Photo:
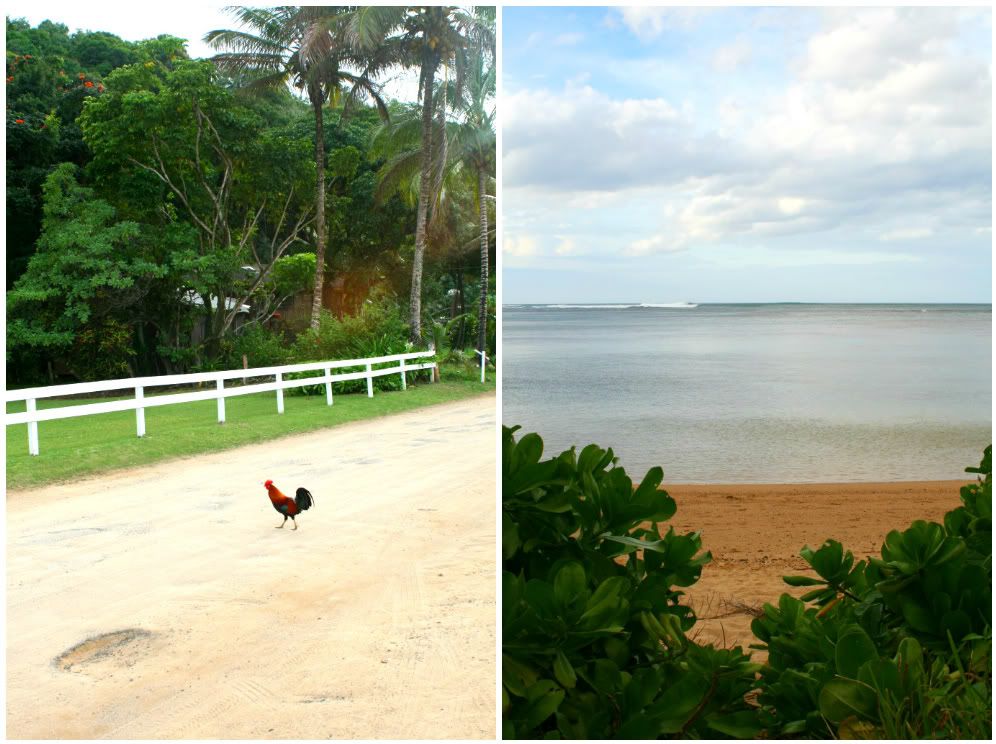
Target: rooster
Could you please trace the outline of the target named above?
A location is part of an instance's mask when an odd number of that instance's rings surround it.
[[[284,494],[274,485],[272,480],[268,480],[263,484],[266,488],[271,502],[276,511],[284,516],[284,521],[276,528],[283,528],[289,517],[294,523],[293,529],[297,530],[296,515],[312,507],[314,503],[311,493],[303,487],[297,489],[295,498],[292,499]]]

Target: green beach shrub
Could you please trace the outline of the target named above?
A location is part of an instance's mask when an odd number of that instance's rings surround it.
[[[651,469],[636,489],[611,452],[590,444],[578,454],[572,449],[544,462],[542,440],[534,433],[515,439],[516,428],[503,427],[502,480],[503,625],[502,688],[503,738],[565,738],[752,737],[761,729],[757,716],[745,702],[759,668],[740,648],[728,650],[694,643],[685,635],[695,622],[695,614],[683,601],[682,587],[693,585],[710,559],[697,533],[683,534],[659,526],[676,512],[675,500],[659,488],[664,474],[659,467]]]
[[[502,696],[503,738],[732,738],[989,739],[992,725],[992,447],[987,448],[980,466],[966,469],[980,478],[961,489],[962,505],[945,515],[942,524],[917,520],[907,530],[889,532],[878,558],[858,560],[836,540],[800,552],[813,574],[784,577],[789,586],[810,588],[800,599],[785,593],[751,623],[758,649],[768,651],[766,664],[753,663],[745,651],[696,644],[687,635],[697,621],[680,588],[693,585],[710,559],[697,533],[681,535],[660,526],[675,513],[676,504],[661,487],[662,470],[653,467],[636,489],[610,451],[593,445],[543,461],[543,441],[535,433],[516,438],[517,428],[503,427],[502,498],[503,608]]]
[[[917,520],[907,530],[889,532],[879,558],[858,561],[836,541],[828,540],[816,551],[806,547],[800,553],[816,576],[785,576],[788,585],[814,587],[798,600],[784,593],[776,606],[765,604],[764,615],[753,621],[752,630],[770,656],[761,673],[760,691],[761,718],[769,736],[864,738],[989,738],[991,728],[992,672],[992,610],[991,445],[978,468],[966,469],[983,477],[961,489],[962,506],[948,513],[941,524]]]

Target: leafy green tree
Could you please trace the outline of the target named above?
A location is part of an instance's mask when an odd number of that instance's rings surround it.
[[[164,62],[187,58],[183,40],[168,36],[135,43],[125,41],[107,32],[79,32],[70,36],[66,25],[45,21],[33,29],[24,19],[6,19],[7,158],[7,274],[8,288],[24,272],[41,230],[42,210],[42,183],[56,163],[69,162],[85,167],[91,157],[76,121],[86,100],[101,95],[104,89],[103,78],[113,69],[122,65],[153,60]]]
[[[147,203],[151,193],[155,210],[169,226],[187,225],[195,237],[185,259],[188,270],[187,285],[201,307],[207,324],[206,345],[212,355],[246,303],[264,282],[274,262],[302,240],[311,219],[310,208],[302,197],[313,174],[306,157],[307,143],[266,131],[262,120],[215,82],[215,68],[208,62],[181,61],[171,71],[153,63],[121,68],[107,78],[108,93],[87,105],[80,119],[86,140],[95,155],[90,170],[115,193],[133,192]]]
[[[8,327],[8,359],[21,357],[30,352],[66,352],[76,344],[86,347],[99,329],[114,329],[114,340],[106,339],[103,351],[112,368],[118,372],[127,370],[126,360],[130,355],[130,310],[141,302],[153,282],[166,274],[165,268],[147,258],[139,224],[128,221],[119,221],[114,208],[76,180],[75,165],[65,163],[56,167],[45,181],[43,228],[37,251],[30,259],[27,270],[7,295]],[[100,371],[84,363],[75,365],[81,377],[98,376]]]
[[[216,48],[230,50],[212,58],[219,69],[238,79],[244,79],[247,90],[281,87],[289,83],[306,92],[313,111],[315,124],[315,161],[316,269],[311,324],[315,330],[318,326],[323,294],[326,245],[326,200],[324,110],[326,103],[334,105],[344,96],[368,95],[386,114],[386,108],[371,77],[377,71],[368,58],[358,60],[334,32],[336,19],[348,11],[344,8],[317,6],[285,6],[269,9],[234,7],[237,20],[252,31],[226,30],[210,31],[204,39]],[[360,64],[361,73],[351,72],[350,65]]]

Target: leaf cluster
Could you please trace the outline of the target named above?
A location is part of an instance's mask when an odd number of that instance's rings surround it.
[[[516,428],[503,427],[502,465],[503,641],[502,674],[503,738],[656,738],[662,736],[750,736],[757,732],[756,720],[744,701],[758,667],[740,649],[722,650],[696,644],[685,635],[696,620],[679,587],[694,585],[709,558],[697,533],[680,534],[660,526],[676,512],[675,502],[661,487],[662,469],[653,467],[636,488],[611,451],[592,445],[542,461],[543,442],[536,433],[515,439]]]
[[[762,717],[770,735],[857,738],[913,738],[946,734],[953,738],[972,738],[988,732],[991,724],[991,626],[992,619],[991,446],[979,467],[967,469],[983,477],[961,489],[962,506],[948,513],[941,524],[917,520],[907,530],[889,532],[878,558],[857,561],[840,543],[829,539],[817,551],[806,547],[800,553],[816,575],[784,577],[789,586],[813,588],[797,600],[786,593],[753,622],[752,630],[770,656],[761,676]]]

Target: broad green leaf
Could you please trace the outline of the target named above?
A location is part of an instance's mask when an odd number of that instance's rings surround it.
[[[690,716],[708,692],[709,686],[709,678],[702,674],[686,673],[678,682],[661,691],[659,699],[651,707],[652,714],[661,721],[661,733],[677,733],[682,729]]]
[[[555,712],[565,697],[565,691],[558,686],[551,680],[541,680],[527,689],[527,698],[530,702],[523,715],[523,726],[527,731],[536,728]]]
[[[554,580],[554,599],[560,609],[565,611],[573,604],[586,601],[587,589],[587,576],[583,566],[576,562],[570,562],[561,567]]]
[[[840,722],[852,715],[865,720],[877,721],[877,695],[871,687],[857,680],[835,677],[825,684],[819,693],[819,707],[821,714],[829,720],[835,722]]]
[[[558,682],[564,687],[568,689],[575,688],[577,677],[573,667],[562,651],[558,649],[555,656],[553,667],[555,676]]]
[[[825,585],[826,582],[817,578],[802,576],[784,576],[783,581],[788,585],[796,587],[808,586]]]
[[[901,699],[903,695],[898,666],[890,659],[874,659],[863,665],[859,670],[857,676],[858,680],[867,684],[880,693],[889,692],[897,699]]]
[[[709,728],[737,739],[756,739],[762,727],[757,712],[752,711],[744,711],[708,718],[706,722]]]
[[[869,661],[878,659],[877,649],[874,643],[864,630],[859,627],[853,627],[842,635],[837,642],[835,652],[836,669],[839,674],[853,679],[857,677],[858,669]]]

